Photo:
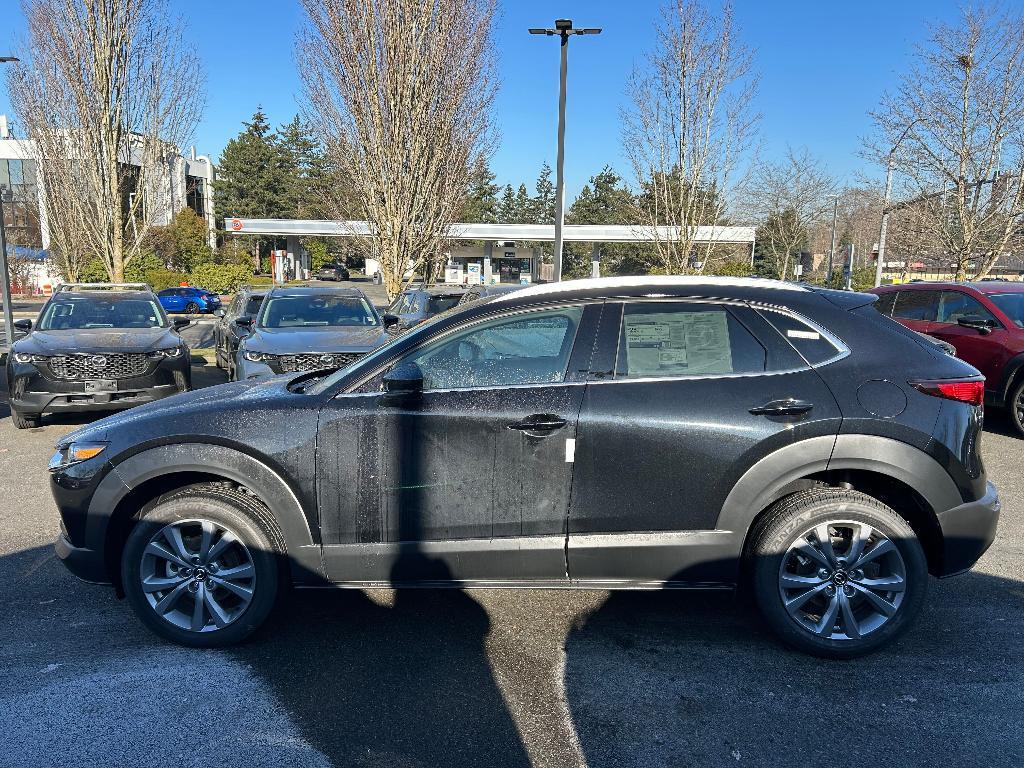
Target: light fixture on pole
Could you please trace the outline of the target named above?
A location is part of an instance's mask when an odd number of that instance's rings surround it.
[[[553,281],[561,281],[563,243],[562,234],[564,219],[564,146],[566,91],[567,59],[568,41],[570,36],[575,35],[600,34],[602,30],[598,28],[588,28],[574,29],[570,19],[557,19],[554,29],[544,28],[530,28],[528,33],[536,35],[559,36],[561,52],[558,133],[556,172],[556,196],[555,237],[553,259]]]

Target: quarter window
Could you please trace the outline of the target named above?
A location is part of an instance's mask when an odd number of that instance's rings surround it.
[[[766,310],[760,312],[775,328],[789,342],[806,361],[810,365],[818,365],[834,358],[842,352],[830,338],[819,330],[796,317],[786,313]]]
[[[893,313],[895,299],[897,295],[897,291],[892,291],[879,294],[878,300],[873,305],[878,312],[886,316],[891,317]]]
[[[616,367],[616,378],[701,376],[765,371],[766,350],[724,306],[674,302],[625,304]]]
[[[938,292],[922,290],[901,290],[898,294],[892,316],[894,318],[923,321],[932,321],[936,320]]]
[[[972,315],[981,317],[987,320],[995,320],[994,316],[976,299],[960,291],[942,291],[938,315],[938,322],[956,324],[959,318]]]
[[[573,342],[583,311],[582,307],[569,307],[503,317],[480,324],[433,343],[407,357],[403,361],[417,364],[423,373],[424,389],[458,389],[562,382],[565,377]]]

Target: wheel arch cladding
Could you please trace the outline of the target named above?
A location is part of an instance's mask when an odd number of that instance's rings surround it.
[[[158,446],[136,454],[115,466],[113,471],[99,485],[90,504],[89,519],[93,524],[93,530],[86,533],[92,547],[104,550],[109,569],[114,554],[110,545],[122,547],[126,522],[148,503],[175,489],[204,482],[232,482],[248,490],[264,505],[283,536],[293,580],[300,583],[318,582],[324,577],[318,537],[296,495],[279,474],[255,457],[226,446],[202,443],[184,443]],[[114,573],[120,573],[119,563],[114,562]]]
[[[941,568],[942,534],[936,514],[964,503],[953,480],[939,463],[919,449],[889,438],[867,435],[840,435],[813,438],[786,446],[756,463],[739,479],[724,503],[716,528],[736,532],[736,555],[740,555],[751,532],[767,508],[780,498],[814,485],[842,485],[860,490],[892,506],[915,529],[927,554],[930,568],[934,572]],[[901,499],[917,499],[918,503],[911,505],[896,504]]]

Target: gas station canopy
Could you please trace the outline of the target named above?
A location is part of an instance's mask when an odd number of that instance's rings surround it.
[[[236,218],[225,218],[225,231],[235,235],[367,237],[371,233],[368,221],[298,220]],[[563,240],[573,242],[609,243],[618,242],[656,242],[677,239],[678,228],[667,226],[654,227],[642,225],[576,225],[568,224],[563,226]],[[554,224],[542,224],[454,223],[448,228],[447,238],[451,240],[513,241],[554,241]],[[743,226],[698,226],[695,241],[703,243],[754,244],[755,228]]]

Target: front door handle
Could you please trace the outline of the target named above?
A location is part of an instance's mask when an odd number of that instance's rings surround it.
[[[760,406],[753,407],[748,411],[753,415],[776,416],[793,416],[806,414],[813,409],[813,403],[806,401],[793,398],[785,398],[771,401]]]
[[[567,421],[553,414],[535,414],[525,418],[522,421],[508,425],[508,429],[531,432],[548,432],[556,430],[566,426]]]

